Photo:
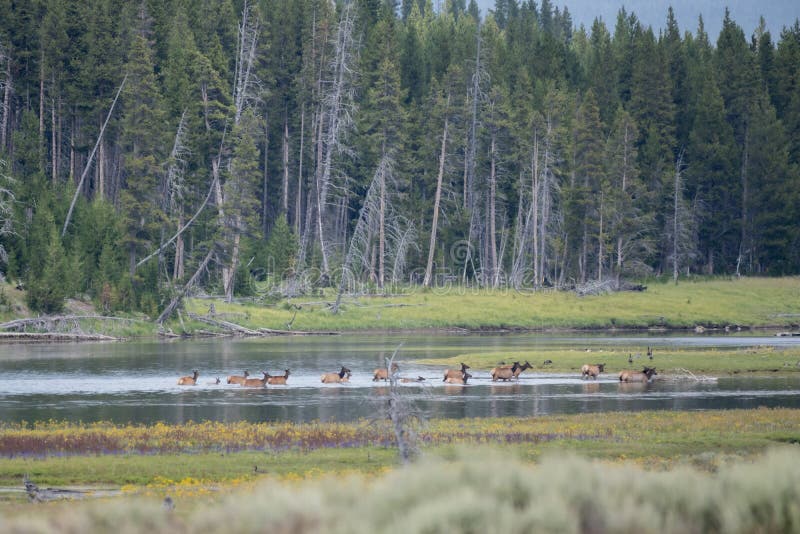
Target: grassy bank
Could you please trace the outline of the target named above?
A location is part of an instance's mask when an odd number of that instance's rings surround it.
[[[800,277],[766,278],[684,281],[677,285],[664,283],[651,284],[644,292],[626,292],[582,297],[570,292],[542,291],[533,293],[510,290],[476,290],[460,287],[434,289],[404,288],[391,297],[371,296],[345,299],[340,313],[334,316],[329,309],[336,296],[330,291],[318,296],[293,299],[268,305],[252,303],[228,304],[218,300],[196,299],[186,301],[188,311],[204,315],[213,301],[217,313],[228,320],[253,328],[285,329],[291,321],[293,330],[357,331],[362,330],[463,328],[470,329],[543,329],[566,328],[593,329],[624,328],[666,328],[723,327],[727,325],[789,327],[800,322]],[[172,323],[176,332],[184,327],[208,329],[208,325]]]
[[[332,288],[326,289],[313,296],[281,300],[245,299],[236,303],[226,303],[220,299],[188,299],[185,304],[186,311],[205,316],[213,302],[217,318],[233,322],[252,329],[265,328],[285,331],[290,324],[293,331],[366,331],[448,329],[456,328],[474,330],[520,329],[524,330],[641,328],[690,329],[695,327],[720,328],[727,326],[792,328],[800,324],[800,277],[781,278],[699,279],[683,281],[677,285],[661,282],[649,283],[646,291],[617,293],[580,297],[574,293],[545,290],[534,292],[506,289],[486,290],[457,286],[429,289],[404,286],[392,288],[390,296],[372,295],[344,298],[340,312],[335,315],[330,310],[336,296]],[[141,315],[125,314],[110,320],[82,319],[78,321],[81,331],[126,338],[157,336],[159,330],[152,320]],[[0,321],[7,321],[32,315],[25,305],[25,293],[6,283],[0,292]],[[166,327],[176,333],[187,334],[222,330],[184,315],[173,317]],[[68,300],[64,314],[83,316],[98,315],[90,302]],[[71,319],[62,326],[69,331],[74,331],[76,322]]]
[[[532,372],[579,373],[583,364],[606,363],[605,372],[611,376],[622,370],[631,369],[641,370],[643,366],[655,367],[662,376],[690,373],[715,376],[734,375],[743,373],[756,374],[800,374],[800,348],[753,347],[726,349],[707,349],[655,348],[652,360],[646,356],[646,339],[641,344],[596,349],[541,348],[530,350],[495,352],[469,352],[446,358],[418,360],[414,363],[419,363],[456,368],[463,362],[475,370],[488,370],[501,363],[522,362],[528,361],[533,367]],[[634,362],[629,364],[629,357]]]
[[[0,486],[19,486],[24,473],[41,485],[176,485],[187,479],[204,481],[208,484],[224,484],[256,480],[266,476],[292,479],[313,477],[325,473],[354,472],[379,473],[396,466],[397,459],[389,427],[364,423],[266,424],[206,422],[201,424],[132,426],[41,423],[34,426],[8,425],[0,427]],[[418,430],[420,447],[425,455],[450,458],[459,447],[479,445],[502,449],[525,461],[536,461],[545,453],[567,451],[602,460],[632,462],[650,468],[667,468],[689,464],[713,470],[730,458],[758,454],[775,445],[800,442],[800,409],[755,409],[747,410],[696,412],[664,411],[567,415],[524,418],[501,418],[433,420]]]

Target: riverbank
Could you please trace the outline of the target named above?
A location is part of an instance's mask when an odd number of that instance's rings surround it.
[[[800,277],[777,278],[717,279],[650,284],[645,291],[631,291],[580,297],[573,292],[546,290],[536,292],[474,289],[458,286],[428,290],[420,288],[403,288],[390,296],[376,295],[346,298],[338,314],[333,314],[330,307],[336,296],[327,291],[321,295],[283,300],[267,305],[252,303],[225,303],[219,300],[191,299],[186,302],[187,311],[206,316],[212,304],[215,316],[255,329],[263,327],[280,330],[329,331],[345,332],[430,330],[499,331],[533,331],[563,329],[595,330],[644,329],[730,330],[767,327],[790,329],[800,324]]]
[[[68,319],[50,327],[64,333],[97,334],[126,339],[148,337],[195,337],[225,335],[298,335],[307,334],[413,332],[471,332],[677,330],[705,332],[772,328],[776,332],[800,332],[800,277],[779,278],[697,279],[682,281],[678,284],[651,281],[645,291],[630,291],[587,296],[565,291],[543,290],[534,292],[503,289],[488,290],[457,286],[429,289],[405,286],[393,288],[391,295],[371,294],[345,298],[338,314],[331,311],[335,296],[333,289],[319,290],[316,295],[287,299],[243,299],[230,304],[216,298],[192,298],[186,300],[184,310],[175,316],[162,328],[140,315],[103,318],[94,313],[90,303],[70,301]],[[11,304],[0,315],[16,332],[26,307]],[[5,289],[6,296],[14,302],[25,300],[19,290]],[[43,321],[36,319],[25,331],[41,333]]]
[[[781,348],[762,346],[705,349],[672,347],[651,349],[647,344],[647,339],[643,338],[640,343],[596,348],[571,347],[567,348],[542,347],[530,350],[520,350],[500,352],[466,352],[452,357],[417,360],[415,363],[459,369],[462,362],[476,370],[489,370],[498,365],[529,362],[532,367],[530,372],[545,373],[575,373],[578,377],[584,364],[605,364],[605,374],[612,377],[624,370],[640,370],[645,366],[657,368],[658,379],[681,377],[691,379],[690,373],[715,377],[743,374],[760,375],[791,374],[800,373],[800,346]]]

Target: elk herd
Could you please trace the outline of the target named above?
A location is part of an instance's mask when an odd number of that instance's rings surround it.
[[[285,369],[283,375],[271,375],[266,371],[261,372],[263,376],[259,378],[251,378],[247,369],[241,375],[229,375],[225,383],[251,388],[262,388],[268,385],[286,385],[290,375],[290,369]],[[518,380],[522,372],[534,367],[527,361],[523,364],[516,360],[512,365],[501,364],[491,370],[490,374],[492,382]],[[655,367],[644,366],[643,371],[623,370],[618,373],[618,382],[650,383],[657,374]],[[466,385],[473,375],[468,372],[469,366],[462,362],[458,369],[445,369],[442,381],[446,384]],[[340,371],[323,374],[320,381],[324,384],[332,384],[349,383],[352,374],[351,370],[342,365]],[[582,364],[581,371],[581,378],[587,380],[596,380],[600,374],[605,372],[606,363]],[[387,381],[399,372],[399,366],[393,362],[390,368],[376,368],[373,372],[372,382]],[[177,385],[196,385],[199,374],[197,370],[193,370],[193,375],[178,378]],[[425,377],[419,376],[415,378],[397,377],[398,381],[404,383],[417,383],[426,381]],[[648,346],[647,353],[648,357],[653,360],[652,350]],[[209,384],[221,384],[221,379],[217,378]],[[553,360],[545,360],[543,366],[551,365]],[[632,355],[628,356],[628,363],[633,363]]]

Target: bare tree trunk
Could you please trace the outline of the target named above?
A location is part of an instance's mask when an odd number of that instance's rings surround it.
[[[283,212],[288,219],[289,178],[289,142],[288,119],[288,112],[286,112],[284,116],[284,126],[282,147],[283,149],[283,179],[282,202]]]
[[[603,226],[604,222],[604,201],[603,194],[601,191],[600,202],[599,234],[598,239],[598,275],[597,277],[598,281],[602,281],[603,277],[604,245],[604,236],[603,232],[604,230]]]
[[[184,240],[181,233],[176,239],[175,254],[173,273],[173,280],[179,280],[183,278],[184,274]],[[183,228],[183,214],[182,209],[178,219],[178,224],[179,228]]]
[[[499,283],[499,275],[497,254],[496,231],[496,134],[493,130],[491,138],[490,157],[491,157],[490,170],[490,185],[489,208],[489,237],[490,255],[492,274],[492,286],[497,287]]]
[[[235,280],[236,269],[238,265],[240,249],[240,244],[241,232],[239,231],[234,232],[231,254],[230,265],[226,270],[223,280],[223,285],[226,302],[232,302]],[[242,222],[241,217],[237,215],[234,223],[236,228],[241,228]]]
[[[674,180],[673,217],[673,281],[677,286],[679,273],[679,230],[679,219],[680,215],[679,210],[679,197],[681,190],[681,171],[683,154],[681,153],[677,159]]]
[[[265,112],[264,125],[264,134],[265,138],[264,145],[264,167],[262,191],[262,230],[265,237],[267,235],[268,217],[268,175],[269,139],[269,121],[268,112]]]
[[[74,181],[75,172],[76,164],[76,153],[75,151],[76,135],[78,124],[77,118],[73,115],[72,122],[72,126],[70,130],[70,155],[69,168],[68,179],[71,185]]]
[[[294,218],[295,235],[300,235],[301,229],[302,197],[303,169],[304,153],[304,134],[305,112],[305,103],[303,103],[301,109],[301,122],[300,141],[298,170],[298,174],[296,198]]]
[[[2,112],[2,121],[0,124],[0,150],[4,150],[8,147],[9,120],[9,116],[11,112],[11,96],[13,89],[13,83],[11,71],[11,60],[10,53],[6,52],[4,48],[0,44],[0,62],[5,61],[5,77],[3,81],[3,102],[1,110]]]
[[[112,103],[104,123],[103,124],[97,140],[86,164],[78,184],[67,214],[62,231],[61,236],[63,237],[65,234],[69,224],[75,204],[80,193],[87,173],[91,165],[95,153],[102,140],[103,134],[108,123],[118,98],[124,86],[127,79],[127,74],[126,74],[120,86]]]
[[[386,204],[386,186],[385,173],[381,173],[380,177],[379,210],[379,233],[378,256],[378,287],[383,290],[385,279],[385,226]],[[384,143],[383,154],[383,158],[387,157]]]
[[[40,158],[41,168],[44,169],[47,167],[46,162],[46,153],[45,149],[46,145],[45,140],[45,105],[44,107],[45,98],[44,77],[45,79],[44,58],[44,49],[42,49],[40,53],[40,68],[39,91],[39,140],[38,144],[40,151]]]
[[[58,152],[57,147],[58,131],[56,119],[55,98],[51,98],[51,129],[52,133],[51,138],[51,180],[53,185],[57,184],[58,173],[57,175],[58,163]]]
[[[211,258],[212,258],[214,250],[212,246],[191,278],[182,289],[177,296],[172,299],[165,309],[156,320],[156,323],[161,324],[171,315],[180,303],[190,288],[193,287],[207,266]]]
[[[104,198],[105,194],[105,143],[101,142],[99,148],[97,170],[97,195],[100,198]]]
[[[539,172],[538,168],[539,162],[539,158],[538,154],[539,148],[538,132],[534,132],[534,145],[531,165],[532,183],[532,218],[534,231],[533,232],[533,249],[534,287],[538,287],[540,278],[538,261],[539,249],[539,235],[537,223],[539,216]]]
[[[749,235],[748,237],[749,225],[748,211],[749,205],[749,185],[748,176],[749,152],[749,128],[746,125],[741,171],[742,194],[741,217],[741,235],[739,253],[737,260],[736,273],[737,277],[741,275],[740,271],[740,267],[743,261],[743,257],[745,253],[749,253]]]
[[[448,131],[448,115],[450,95],[448,94],[445,110],[445,119],[443,131],[436,191],[435,195],[433,215],[428,257],[425,275],[423,283],[424,287],[430,287],[432,279],[433,259],[435,254],[436,240],[440,204],[446,152],[446,147]]]

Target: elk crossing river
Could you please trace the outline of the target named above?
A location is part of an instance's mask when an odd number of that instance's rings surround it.
[[[662,380],[648,385],[619,384],[613,372],[594,382],[580,380],[579,373],[549,374],[526,370],[518,382],[492,382],[487,371],[472,370],[473,378],[467,386],[450,386],[442,383],[442,366],[420,365],[417,360],[452,356],[473,352],[503,352],[556,347],[601,349],[612,346],[653,346],[657,351],[672,347],[694,347],[800,346],[800,338],[724,336],[584,336],[533,334],[509,335],[434,335],[414,332],[405,334],[162,341],[73,344],[0,344],[0,422],[49,420],[94,422],[135,423],[202,421],[351,421],[374,416],[385,405],[388,386],[372,381],[372,371],[397,349],[401,377],[426,377],[422,383],[402,384],[402,392],[428,417],[526,416],[584,412],[653,410],[665,409],[704,410],[759,407],[800,407],[800,376],[723,377],[707,382]],[[258,378],[262,369],[275,376],[287,368],[292,371],[287,385],[253,389],[224,384],[226,376],[247,370]],[[338,371],[343,365],[352,370],[350,384],[320,384],[320,374]],[[178,377],[191,374],[192,369],[199,370],[198,386],[177,386]]]

